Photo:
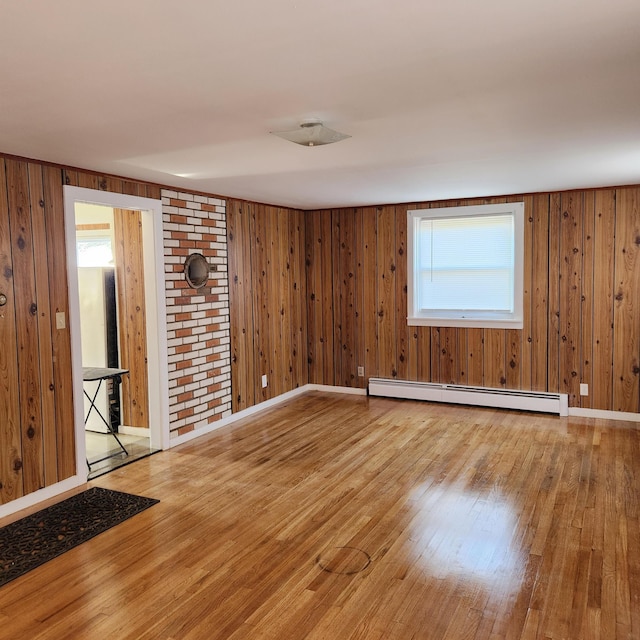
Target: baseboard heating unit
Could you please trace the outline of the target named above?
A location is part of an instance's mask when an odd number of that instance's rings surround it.
[[[501,408],[550,413],[554,413],[563,416],[568,416],[568,394],[525,391],[447,384],[406,381],[378,378],[369,378],[369,395],[397,398]]]

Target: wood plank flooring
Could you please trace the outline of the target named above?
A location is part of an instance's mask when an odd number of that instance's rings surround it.
[[[361,640],[640,639],[640,429],[630,423],[620,423],[312,392],[180,447],[149,457],[98,479],[91,484],[159,498],[161,503],[0,589],[0,638]]]

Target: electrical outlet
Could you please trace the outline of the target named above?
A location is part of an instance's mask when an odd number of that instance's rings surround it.
[[[56,329],[65,329],[66,327],[66,316],[65,312],[56,312],[55,316],[56,320]]]
[[[268,385],[268,379],[266,374],[265,374],[263,375],[262,376],[262,388],[266,388]]]
[[[580,386],[580,395],[583,396],[587,396],[589,395],[588,384],[584,383],[581,383]]]
[[[358,377],[364,377],[364,367],[362,366],[358,366],[357,371]]]

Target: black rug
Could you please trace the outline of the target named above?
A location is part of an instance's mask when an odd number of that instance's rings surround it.
[[[122,522],[159,502],[158,500],[100,488],[94,487],[6,526],[0,529],[0,586],[20,576]]]

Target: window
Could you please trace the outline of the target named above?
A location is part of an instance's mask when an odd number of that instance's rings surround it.
[[[408,211],[408,325],[501,328],[522,328],[524,203],[510,203],[506,204],[445,208]]]
[[[92,267],[113,266],[114,262],[112,248],[112,240],[110,236],[94,236],[90,237],[77,237],[76,243],[77,251],[77,267]]]

